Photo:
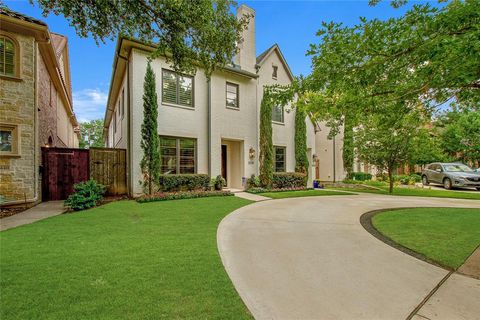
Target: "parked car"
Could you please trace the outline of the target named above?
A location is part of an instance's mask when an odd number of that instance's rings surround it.
[[[480,172],[478,172],[466,165],[461,163],[431,163],[422,172],[422,183],[425,185],[432,183],[442,184],[445,189],[451,189],[454,187],[474,187],[480,191]]]

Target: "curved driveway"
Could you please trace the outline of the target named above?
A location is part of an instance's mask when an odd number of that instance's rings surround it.
[[[417,259],[387,245],[374,237],[360,225],[359,218],[365,212],[378,209],[400,207],[467,207],[480,208],[480,201],[468,200],[386,196],[365,194],[352,196],[325,196],[263,201],[242,208],[227,216],[220,224],[217,236],[219,250],[223,263],[238,292],[256,319],[405,319],[412,315],[414,319],[480,319],[480,281],[456,273],[450,276],[448,271]],[[443,279],[447,279],[429,299],[428,295]],[[419,307],[418,313],[413,311]]]

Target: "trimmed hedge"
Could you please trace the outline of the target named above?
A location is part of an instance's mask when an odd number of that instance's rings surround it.
[[[372,178],[372,174],[368,173],[358,172],[353,172],[348,175],[347,179],[350,180],[364,181],[371,180]]]
[[[159,201],[173,200],[188,199],[208,197],[233,196],[234,194],[229,191],[183,191],[179,192],[175,192],[167,193],[162,192],[151,195],[144,195],[136,199],[136,201],[141,203]]]
[[[205,190],[209,190],[210,178],[207,174],[173,174],[171,175],[160,175],[159,181],[160,189],[165,192],[182,191]]]
[[[307,174],[302,173],[293,172],[295,173],[273,173],[273,179],[272,183],[273,189],[297,188],[301,187],[305,188],[307,185]]]
[[[269,189],[258,187],[252,187],[254,188],[247,189],[246,192],[254,194],[262,193],[277,192],[297,191],[314,190],[313,188],[299,187],[286,188],[278,189]]]

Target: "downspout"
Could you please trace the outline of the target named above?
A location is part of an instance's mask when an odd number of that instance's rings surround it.
[[[212,127],[211,106],[211,76],[207,76],[207,115],[208,121],[207,119],[208,125],[207,131],[208,147],[208,156],[207,154],[208,162],[208,175],[211,176],[212,174],[212,167],[211,152],[212,148],[211,133]]]
[[[38,58],[38,45],[35,41],[33,58],[34,60],[34,73],[35,77],[34,86],[34,119],[33,123],[34,135],[34,164],[33,168],[34,172],[34,197],[31,202],[35,202],[40,199],[39,196],[39,190],[38,186],[39,182],[39,167],[37,162],[38,158],[37,152],[42,152],[39,145],[38,118],[38,85],[37,83],[39,78],[37,62]]]

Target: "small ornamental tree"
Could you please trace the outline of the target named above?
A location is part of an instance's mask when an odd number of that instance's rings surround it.
[[[159,139],[157,129],[157,125],[158,107],[155,80],[155,76],[149,61],[148,63],[144,81],[144,90],[143,99],[144,115],[141,131],[141,147],[143,151],[143,157],[140,164],[141,166],[143,177],[143,185],[144,187],[150,195],[154,192],[154,185],[158,183],[160,171]]]
[[[308,179],[308,169],[309,163],[307,155],[306,130],[306,124],[305,120],[306,116],[305,112],[301,109],[297,108],[295,115],[295,172],[298,172],[306,174]]]
[[[272,183],[273,175],[273,152],[272,129],[272,102],[271,98],[265,89],[263,98],[261,102],[260,113],[260,150],[259,154],[260,170],[260,175],[259,175],[261,186],[267,188],[271,187]]]

